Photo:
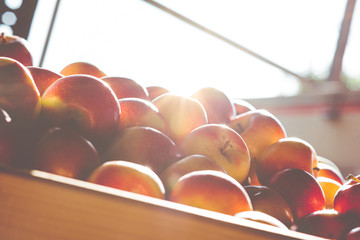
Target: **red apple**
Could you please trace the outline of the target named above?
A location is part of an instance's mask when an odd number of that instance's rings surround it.
[[[313,175],[314,175],[313,168],[317,166],[317,161],[315,149],[307,142],[302,139],[293,137],[289,137],[278,140],[280,141],[273,144],[264,150],[260,157],[256,159],[255,164],[257,176],[259,180],[263,185],[276,173],[282,170],[289,168],[296,168],[304,170]]]
[[[151,127],[143,127],[131,127],[123,129],[119,129],[115,134],[105,149],[101,157],[102,161],[123,160],[128,161],[143,165],[148,167],[158,174],[173,163],[178,160],[178,149],[174,142],[165,134]]]
[[[38,118],[41,108],[41,101],[39,92],[29,71],[23,64],[13,59],[5,57],[0,57],[0,108],[2,108],[10,115],[15,126],[30,126]]]
[[[235,117],[235,108],[233,104],[227,95],[223,92],[215,88],[210,87],[206,87],[198,90],[193,94],[192,93],[191,97],[196,99],[202,104],[205,109],[206,113],[207,113],[208,123],[213,123],[220,124],[227,123]]]
[[[116,95],[118,99],[127,98],[139,98],[143,99],[148,100],[148,93],[146,89],[141,85],[137,82],[131,79],[122,77],[112,77],[106,76],[108,77],[102,77],[101,79],[107,83],[112,88]]]
[[[245,186],[244,188],[248,194],[251,200],[252,204],[254,210],[265,213],[275,218],[280,221],[289,228],[293,226],[294,222],[294,219],[292,211],[290,207],[284,198],[276,191],[266,186]]]
[[[320,210],[303,217],[297,223],[294,229],[297,231],[329,239],[344,239],[345,235],[352,229],[359,226],[360,222],[352,216],[347,214],[339,213],[333,210]]]
[[[157,198],[164,199],[165,190],[163,185],[161,181],[157,175],[150,169],[142,165],[130,162],[124,161],[110,161],[104,163],[92,172],[88,178],[87,181],[101,185],[126,191],[144,195]]]
[[[325,200],[325,196],[323,191],[320,185],[316,180],[314,176],[307,172],[303,170],[295,168],[290,169],[286,169],[276,173],[272,176],[269,182],[268,186],[281,194],[286,201],[289,205],[292,211],[294,218],[295,222],[303,217],[316,211],[325,209],[326,204]]]
[[[211,170],[220,171],[226,173],[226,171],[214,160],[204,155],[194,154],[195,155],[190,155],[179,160],[174,163],[167,168],[160,174],[160,178],[164,184],[167,193],[171,192],[173,187],[178,180],[180,178],[184,175],[191,172],[198,170]]]
[[[344,240],[360,240],[360,226],[359,226],[357,227],[356,227],[349,231],[344,238]]]
[[[334,209],[341,213],[350,213],[355,215],[360,219],[360,174],[355,177],[351,175],[348,179],[340,188],[335,195],[334,200]]]
[[[186,136],[179,148],[182,156],[186,156],[194,154],[199,154],[207,156],[218,162],[224,169],[226,172],[240,183],[244,182],[248,175],[250,167],[250,158],[248,148],[240,135],[230,128],[222,124],[206,124],[195,129]]]
[[[155,105],[150,101],[138,98],[123,98],[119,100],[121,112],[119,123],[119,129],[136,126],[142,126],[151,127],[156,129],[168,135],[168,130],[167,126],[163,117]]]
[[[318,168],[317,177],[323,177],[330,178],[336,181],[340,184],[342,185],[345,181],[344,176],[343,178],[341,171],[331,165],[322,162],[318,162],[317,167]]]
[[[226,214],[234,215],[240,212],[252,210],[251,202],[246,192],[240,183],[228,175],[222,172],[210,170],[199,170],[187,174],[180,178],[171,191],[169,196],[169,200],[175,202],[191,206],[209,210]]]
[[[252,159],[257,159],[267,147],[277,142],[281,139],[287,137],[285,129],[282,124],[274,115],[269,112],[265,110],[254,110],[246,112],[237,116],[227,124],[230,127],[240,134],[246,143],[249,149],[250,155]]]
[[[15,35],[9,36],[4,34],[4,33],[0,33],[0,56],[3,57],[8,57],[16,60],[23,64],[25,66],[32,66],[33,64],[33,60],[32,55],[29,49],[27,40],[21,37]]]
[[[100,79],[87,75],[71,75],[59,79],[49,86],[42,96],[43,118],[50,126],[58,126],[72,129],[77,131],[86,138],[93,142],[96,146],[104,144],[113,134],[118,127],[120,112],[120,105],[114,93],[108,85]]]
[[[40,67],[30,66],[28,67],[27,67],[30,72],[37,87],[39,91],[40,95],[42,95],[49,86],[54,82],[59,79],[63,77],[63,76],[50,70]]]
[[[76,132],[71,130],[58,128],[53,128],[48,131],[39,141],[35,146],[33,168],[44,171],[67,177],[86,180],[88,174],[101,164],[101,162],[96,149],[89,141],[81,136]]]
[[[169,136],[178,146],[182,142],[186,135],[196,128],[207,123],[207,116],[205,110],[200,102],[192,98],[174,94],[170,93],[167,93],[160,96],[153,100],[154,105],[158,108],[166,123],[168,127],[169,132]]]
[[[145,90],[147,90],[149,95],[148,97],[150,101],[151,101],[159,96],[163,94],[171,92],[169,90],[163,87],[159,86],[149,86],[145,88],[147,89]]]
[[[92,76],[99,78],[106,76],[107,75],[98,68],[98,67],[93,64],[86,62],[73,62],[64,67],[60,72],[61,75],[66,76],[81,74],[84,74]]]

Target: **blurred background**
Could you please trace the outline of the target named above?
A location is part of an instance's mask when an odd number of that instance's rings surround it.
[[[360,7],[355,0],[255,0],[251,1],[239,0],[156,0],[22,0],[3,0],[0,30],[27,38],[36,64],[57,72],[70,63],[78,61],[87,61],[97,66],[108,75],[132,78],[144,86],[158,85],[180,94],[189,95],[200,88],[209,86],[217,88],[232,98],[245,99],[258,108],[265,108],[277,116],[286,128],[288,135],[302,138],[313,145],[318,154],[335,162],[342,170],[344,175],[351,173],[360,174]]]

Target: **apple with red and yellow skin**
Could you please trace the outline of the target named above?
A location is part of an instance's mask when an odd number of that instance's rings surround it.
[[[342,213],[348,213],[356,215],[360,222],[360,175],[354,176],[350,175],[350,176],[346,178],[348,179],[340,188],[335,195],[334,200],[334,209],[339,212]]]
[[[144,87],[137,82],[132,79],[128,78],[120,77],[113,77],[108,76],[100,78],[107,83],[113,90],[118,99],[127,98],[139,98],[143,99],[148,100],[148,93],[145,87]]]
[[[317,177],[324,177],[332,179],[336,181],[340,184],[342,185],[345,181],[344,176],[343,178],[341,171],[336,168],[328,164],[322,162],[318,162],[317,167]]]
[[[163,87],[159,86],[148,86],[149,87],[146,87],[147,92],[148,90],[148,97],[150,101],[151,101],[159,96],[163,94],[171,92],[169,90]]]
[[[171,93],[166,93],[156,98],[152,101],[159,110],[165,121],[168,127],[169,133],[169,137],[176,143],[174,144],[180,145],[183,140],[191,131],[200,126],[207,124],[207,116],[204,108],[200,102],[195,99]]]
[[[33,58],[31,53],[29,49],[27,40],[21,37],[14,35],[5,35],[5,33],[1,33],[0,36],[0,56],[3,57],[8,57],[16,60],[20,62],[25,66],[32,66],[33,64]]]
[[[173,187],[171,192],[170,192],[168,200],[186,205],[222,213],[232,215],[234,215],[240,212],[253,210],[250,199],[248,195],[241,184],[228,175],[222,172],[211,170],[201,170],[197,171],[194,171],[184,175],[178,181]]]
[[[164,119],[155,105],[150,101],[138,98],[123,98],[119,100],[121,112],[119,123],[119,129],[128,128],[126,127],[142,126],[151,127],[156,129],[168,135],[168,129]]]
[[[333,209],[334,207],[334,198],[336,193],[340,188],[343,185],[338,182],[330,178],[324,177],[318,177],[316,178],[322,188],[325,195],[326,205],[326,209]]]
[[[126,161],[118,160],[114,161],[109,161],[104,163],[94,170],[87,179],[89,182],[113,188],[121,190],[135,193],[152,197],[157,198],[164,199],[165,191],[164,187],[159,177],[150,169],[142,165]]]
[[[252,159],[257,159],[266,148],[284,138],[287,136],[285,129],[281,122],[272,114],[266,110],[261,109],[257,110],[251,110],[237,116],[227,124],[230,127],[240,134],[246,143],[249,149],[250,155]]]
[[[102,71],[98,68],[98,67],[91,63],[85,62],[73,62],[64,67],[60,72],[61,75],[66,76],[82,74],[93,76],[99,78],[104,77],[107,75]]]
[[[149,127],[137,126],[139,127],[131,127],[117,130],[105,149],[101,156],[102,161],[123,160],[143,165],[148,167],[158,174],[179,159],[178,148],[172,140],[165,134],[153,128]]]
[[[205,124],[191,131],[185,138],[179,147],[180,152],[183,157],[194,154],[199,154],[207,156],[218,162],[223,169],[232,177],[240,183],[244,182],[248,175],[250,167],[250,157],[248,149],[244,141],[238,133],[225,125],[221,124]]]
[[[235,218],[236,217],[249,220],[276,227],[280,228],[284,230],[289,230],[289,228],[280,221],[274,217],[270,215],[259,211],[253,210],[251,211],[245,211],[235,214]]]
[[[36,86],[39,91],[40,95],[42,95],[49,86],[54,82],[59,79],[63,77],[63,75],[59,74],[47,69],[40,67],[32,66],[28,66],[27,68],[32,76]]]
[[[231,99],[232,102],[235,108],[236,115],[240,115],[241,114],[249,111],[253,111],[256,110],[256,107],[251,104],[247,101],[243,99],[239,99],[237,98],[235,99]]]
[[[190,96],[197,99],[203,106],[207,114],[208,122],[209,123],[223,124],[227,123],[235,117],[235,108],[233,104],[227,95],[223,92],[216,88],[210,87],[206,87],[198,90]]]
[[[320,210],[303,217],[296,223],[294,230],[305,233],[329,239],[344,239],[345,235],[352,229],[359,226],[360,222],[355,218],[351,215],[338,212],[332,209],[325,210]]]
[[[13,160],[15,156],[15,148],[16,142],[14,132],[13,133],[11,118],[6,111],[0,108],[0,165],[11,166]]]
[[[253,210],[265,213],[275,218],[281,222],[290,229],[294,223],[294,219],[292,211],[290,207],[284,198],[276,191],[266,186],[256,186],[244,186],[244,188],[248,194],[252,202]]]
[[[111,88],[103,81],[89,75],[81,75],[75,75],[67,76],[59,79],[49,86],[42,96],[42,119],[51,127],[60,127],[69,128],[78,131],[82,136],[91,141],[97,147],[101,148],[114,133],[118,127],[120,114],[121,112],[119,102]]]
[[[31,126],[38,117],[41,110],[41,100],[39,92],[29,71],[23,64],[13,59],[5,57],[0,57],[0,108],[4,109],[11,117],[14,126],[18,126],[22,127],[27,126]]]
[[[32,168],[43,171],[67,177],[85,180],[92,171],[101,164],[101,162],[97,151],[93,144],[73,130],[58,128],[52,128],[43,136],[40,139],[35,146],[33,164]]]
[[[167,193],[171,192],[173,187],[180,177],[188,173],[199,170],[213,170],[222,172],[227,173],[215,160],[203,155],[195,154],[194,155],[190,155],[179,160],[174,163],[167,168],[159,175],[165,187]]]
[[[316,211],[325,209],[326,204],[325,197],[324,193],[320,185],[317,181],[313,175],[304,170],[295,168],[286,169],[276,173],[272,176],[268,182],[268,187],[269,187],[280,193],[285,200],[289,205],[294,217],[294,222],[295,222],[303,217]]]
[[[282,139],[266,148],[260,156],[255,160],[255,165],[257,176],[260,182],[264,185],[266,185],[266,182],[276,173],[282,170],[289,168],[296,168],[304,170],[313,175],[314,175],[313,168],[317,166],[317,160],[316,153],[313,147],[307,142],[302,139],[294,137],[288,137]]]

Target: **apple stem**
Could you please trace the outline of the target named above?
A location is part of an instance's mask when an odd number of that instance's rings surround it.
[[[352,180],[360,183],[360,180],[351,174],[350,174],[346,177],[346,181],[347,180],[351,179]]]

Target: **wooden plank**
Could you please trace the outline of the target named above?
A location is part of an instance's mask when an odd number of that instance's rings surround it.
[[[10,169],[0,168],[0,231],[1,239],[14,240],[65,240],[90,240],[94,239],[108,240],[119,239],[136,240],[140,239],[155,240],[170,239],[174,240],[181,239],[225,239],[229,240],[236,239],[261,240],[270,239],[296,239],[319,240],[320,238],[292,231],[285,232],[275,227],[253,222],[222,214],[190,207],[168,201],[122,191],[38,171],[23,172]]]

